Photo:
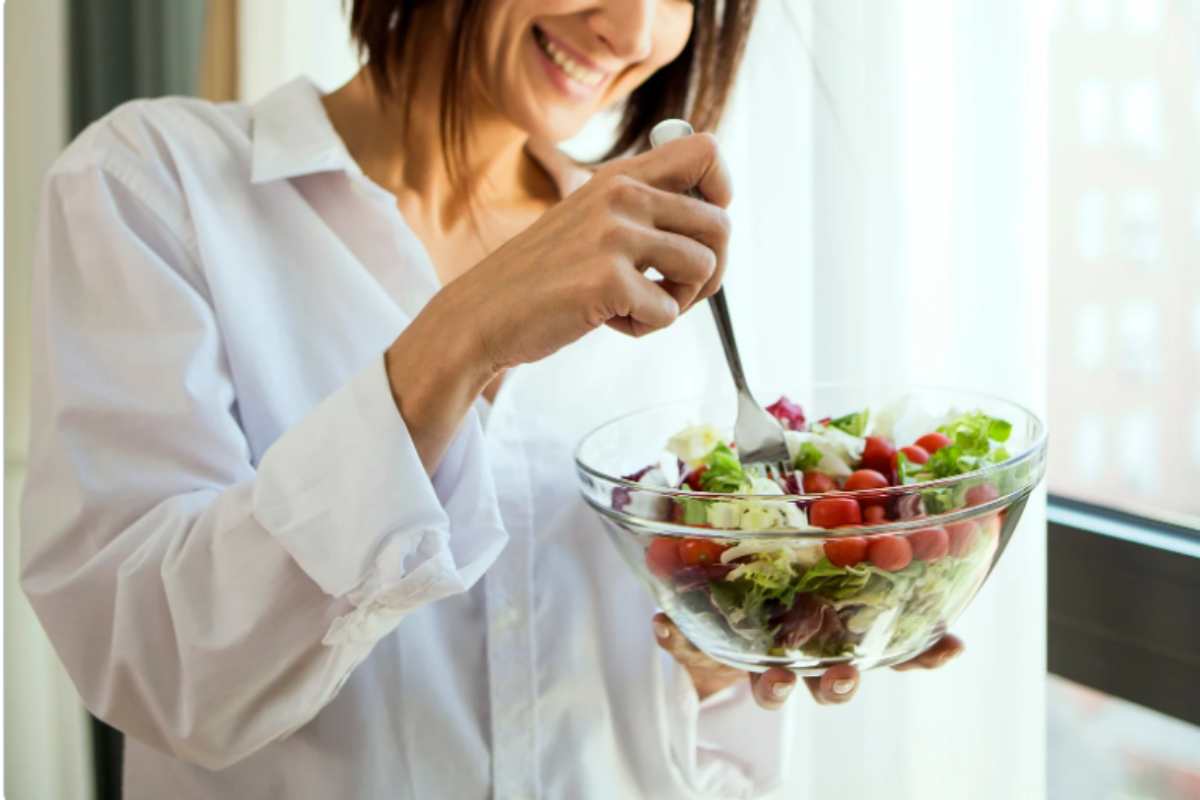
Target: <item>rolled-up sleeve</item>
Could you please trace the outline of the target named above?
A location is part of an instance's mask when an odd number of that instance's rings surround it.
[[[238,418],[238,401],[217,322],[187,236],[177,223],[180,206],[170,181],[153,171],[76,160],[51,174],[46,186],[34,279],[33,412],[30,460],[22,510],[23,588],[89,709],[132,737],[212,769],[230,764],[305,724],[327,704],[375,643],[414,609],[471,588],[506,544],[478,421],[472,411],[434,475],[427,475],[393,401],[381,354],[350,370],[348,380],[279,437],[255,466]]]

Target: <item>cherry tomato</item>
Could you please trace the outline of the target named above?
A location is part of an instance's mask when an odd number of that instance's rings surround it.
[[[684,539],[679,545],[678,549],[679,555],[685,565],[690,566],[712,564],[719,563],[720,555],[726,548],[725,546],[713,541],[704,539]]]
[[[977,527],[974,522],[969,520],[947,524],[945,528],[948,535],[949,545],[949,554],[958,557],[962,557],[972,549],[976,533]]]
[[[874,470],[885,475],[891,471],[894,462],[895,448],[887,439],[877,436],[868,436],[865,441],[865,445],[861,460],[861,468]]]
[[[811,470],[804,473],[803,482],[804,493],[817,494],[827,492],[836,488],[836,484],[830,476],[821,472]]]
[[[847,491],[855,491],[886,488],[889,484],[887,478],[878,471],[871,469],[859,469],[851,474],[847,479],[843,487]]]
[[[920,447],[931,455],[941,448],[951,444],[950,438],[939,432],[932,432],[922,436],[916,440],[916,445]]]
[[[863,523],[869,525],[876,525],[885,522],[886,518],[886,512],[883,505],[865,505],[862,510]]]
[[[651,541],[645,552],[646,563],[651,573],[663,580],[667,580],[684,565],[679,552],[678,541],[671,537],[655,537]]]
[[[929,460],[930,454],[925,449],[918,445],[910,445],[902,448],[898,451],[904,453],[908,461],[915,464],[924,464]]]
[[[813,502],[809,510],[809,520],[813,526],[825,528],[833,528],[842,526],[859,524],[862,520],[860,507],[854,499],[849,497],[831,497],[817,500]]]
[[[872,538],[868,546],[868,557],[872,564],[887,571],[897,571],[905,568],[911,563],[913,556],[912,548],[907,540],[893,535],[883,535]]]
[[[981,505],[997,498],[999,494],[995,486],[986,483],[970,487],[965,494],[965,506],[970,507]]]
[[[949,552],[949,537],[945,529],[939,527],[917,530],[908,535],[908,539],[911,546],[914,558],[931,563],[940,560]]]
[[[979,526],[984,535],[990,538],[996,538],[1002,529],[1003,519],[1000,513],[994,513],[985,516],[979,522]]]
[[[868,546],[866,538],[860,537],[846,537],[826,540],[824,544],[824,552],[830,562],[839,567],[853,566],[861,562],[866,558]]]

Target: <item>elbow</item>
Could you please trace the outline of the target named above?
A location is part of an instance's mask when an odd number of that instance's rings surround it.
[[[226,719],[218,719],[216,710],[210,710],[210,717],[197,719],[191,725],[167,724],[132,712],[130,708],[114,707],[92,710],[94,715],[125,735],[147,746],[185,762],[212,771],[220,771],[231,767],[251,757],[272,742],[284,737],[289,732],[282,730],[269,733],[256,726],[254,730],[242,731],[231,729]]]

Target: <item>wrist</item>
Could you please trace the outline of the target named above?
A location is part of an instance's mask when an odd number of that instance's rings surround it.
[[[385,352],[385,366],[393,399],[427,466],[433,466],[477,396],[497,373],[470,320],[455,312],[453,303],[447,301],[444,290],[433,298]]]

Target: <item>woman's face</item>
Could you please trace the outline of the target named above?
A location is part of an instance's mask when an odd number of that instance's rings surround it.
[[[661,67],[671,62],[684,49],[691,31],[693,8],[691,0],[491,0],[483,21],[479,79],[486,97],[502,114],[531,135],[557,142],[576,134],[595,112],[623,99]]]

